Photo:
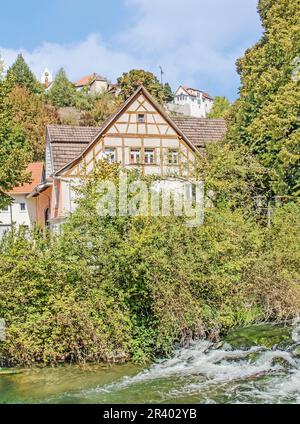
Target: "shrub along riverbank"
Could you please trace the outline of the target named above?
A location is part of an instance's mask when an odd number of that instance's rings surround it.
[[[0,343],[0,363],[7,366],[95,361],[125,360],[146,361],[157,355],[164,355],[170,352],[175,342],[206,335],[214,339],[234,326],[266,320],[280,320],[292,317],[300,313],[300,300],[299,205],[291,203],[276,209],[270,229],[256,222],[250,209],[220,205],[205,211],[205,225],[193,228],[187,227],[183,218],[177,217],[160,218],[144,217],[100,217],[96,212],[97,197],[96,182],[109,176],[117,181],[118,167],[106,167],[102,165],[94,174],[86,180],[81,190],[86,194],[81,198],[76,212],[72,215],[60,236],[41,235],[37,230],[30,238],[21,231],[7,234],[0,243],[0,315],[7,322],[6,342]]]

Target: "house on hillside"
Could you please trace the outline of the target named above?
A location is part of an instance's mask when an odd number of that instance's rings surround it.
[[[91,94],[98,94],[107,91],[109,86],[108,81],[106,78],[98,74],[94,73],[95,74],[85,76],[76,82],[75,81],[75,86],[78,91],[80,91],[84,89],[87,89],[88,93]]]
[[[206,118],[208,114],[211,110],[214,102],[214,98],[207,93],[203,91],[185,86],[180,86],[175,93],[173,102],[166,105],[168,111],[174,114],[179,115],[195,117],[200,118]]]
[[[22,185],[14,188],[14,189],[7,193],[12,199],[12,203],[1,211],[0,209],[0,238],[4,232],[10,229],[12,225],[21,226],[28,228],[37,223],[41,223],[42,226],[45,221],[45,217],[39,215],[40,210],[45,214],[50,205],[50,197],[36,196],[36,190],[38,186],[42,185],[45,180],[44,169],[44,165],[41,161],[34,163],[30,163],[27,168],[27,172],[31,178],[31,182]]]
[[[207,143],[220,141],[226,132],[226,125],[224,120],[212,120],[193,118],[180,118],[172,119],[141,85],[136,91],[114,114],[107,119],[100,128],[71,126],[51,125],[47,127],[46,136],[46,149],[45,180],[44,185],[37,187],[36,196],[47,194],[51,199],[50,205],[44,205],[44,210],[39,211],[39,216],[44,216],[44,225],[49,225],[54,228],[58,227],[75,208],[74,187],[83,175],[92,172],[96,163],[103,157],[107,157],[110,161],[119,163],[123,168],[132,169],[139,169],[143,175],[158,175],[166,180],[184,180],[189,179],[197,156]]]

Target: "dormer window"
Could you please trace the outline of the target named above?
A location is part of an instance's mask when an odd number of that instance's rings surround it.
[[[138,114],[138,123],[145,123],[145,114]]]

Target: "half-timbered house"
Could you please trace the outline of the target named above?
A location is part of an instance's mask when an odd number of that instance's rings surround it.
[[[47,220],[52,226],[59,225],[75,207],[73,187],[82,176],[91,172],[97,162],[104,157],[113,162],[119,162],[122,168],[137,169],[144,175],[158,175],[165,180],[179,180],[191,178],[196,158],[200,150],[205,148],[206,143],[219,141],[224,135],[226,130],[225,120],[212,120],[192,118],[180,118],[172,119],[153,98],[142,85],[115,113],[106,120],[100,128],[64,126],[48,126],[46,141],[46,162],[45,166],[47,182],[41,189],[41,194],[45,189],[49,190],[49,182],[51,182],[51,205]]]

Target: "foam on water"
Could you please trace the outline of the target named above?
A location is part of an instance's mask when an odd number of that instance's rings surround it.
[[[218,398],[218,393],[223,393],[222,396],[232,403],[255,402],[279,402],[292,397],[291,401],[300,402],[300,362],[289,352],[278,350],[268,350],[262,347],[256,346],[246,350],[232,350],[214,349],[213,345],[205,340],[196,343],[192,343],[190,347],[178,349],[172,358],[158,362],[146,370],[132,377],[125,377],[111,384],[99,386],[89,390],[82,391],[71,396],[82,398],[93,396],[110,395],[126,391],[137,391],[139,387],[155,385],[159,388],[166,380],[178,382],[167,390],[161,390],[160,395],[161,401],[170,401],[179,400],[186,397],[199,395],[199,401],[207,403],[215,402],[214,398]]]
[[[300,359],[293,353],[293,349],[300,345],[300,323],[296,322],[291,331],[291,346],[283,350],[275,346],[268,348],[262,346],[234,349],[225,343],[217,345],[205,340],[193,342],[187,347],[177,349],[171,358],[159,361],[145,370],[131,377],[126,376],[112,383],[100,385],[73,393],[64,393],[64,399],[78,400],[83,402],[87,399],[91,399],[95,402],[112,402],[121,399],[127,399],[131,402],[135,402],[137,396],[144,392],[145,398],[138,397],[146,402],[188,402],[211,403],[300,403]]]

